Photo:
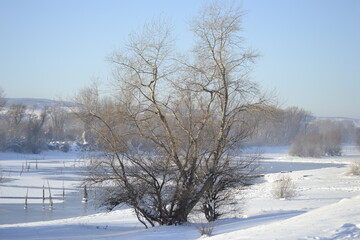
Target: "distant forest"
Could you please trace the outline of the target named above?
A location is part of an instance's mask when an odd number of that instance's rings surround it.
[[[95,134],[88,130],[85,123],[79,119],[75,103],[38,99],[11,99],[1,98],[0,125],[0,150],[36,154],[46,150],[60,150],[65,152],[70,150],[90,148],[95,149],[100,145],[97,141]],[[271,146],[293,145],[292,150],[295,155],[312,155],[304,153],[296,154],[296,142],[302,142],[302,147],[305,148],[306,143],[312,145],[321,143],[323,145],[332,145],[334,150],[315,155],[337,155],[341,154],[341,146],[344,144],[356,144],[360,130],[356,119],[346,119],[316,118],[309,112],[303,109],[296,107],[291,107],[284,109],[274,107],[269,111],[260,112],[252,115],[251,120],[256,126],[255,130],[252,135],[243,141],[239,147],[268,145]],[[132,144],[136,145],[140,148],[147,148],[146,144],[133,140]]]

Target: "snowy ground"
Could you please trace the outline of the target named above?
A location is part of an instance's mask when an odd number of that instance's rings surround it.
[[[238,218],[224,219],[213,223],[213,232],[211,236],[201,237],[197,229],[198,225],[189,223],[182,226],[157,227],[145,230],[138,222],[130,209],[117,210],[109,213],[96,213],[91,209],[84,211],[85,205],[81,203],[81,196],[82,188],[79,187],[84,168],[83,162],[73,153],[46,152],[40,155],[24,155],[5,153],[0,153],[0,168],[5,179],[0,185],[0,239],[77,239],[81,240],[98,239],[173,239],[206,239],[213,240],[228,239],[232,240],[239,239],[323,239],[360,239],[360,177],[348,175],[349,164],[356,160],[360,160],[360,153],[353,147],[346,147],[343,157],[323,158],[319,159],[290,157],[286,153],[286,148],[266,148],[263,161],[267,173],[262,181],[246,190],[243,211]],[[273,198],[271,192],[275,179],[282,174],[290,176],[295,183],[297,195],[290,200],[278,200]],[[52,193],[56,198],[53,211],[47,208],[42,210],[42,201],[41,197],[43,184],[47,185],[47,180],[52,189]],[[24,210],[24,198],[29,188],[28,209]],[[66,190],[65,203],[61,200],[63,185]],[[29,170],[23,170],[26,163],[31,166]],[[30,216],[34,214],[40,215],[34,219]],[[285,174],[279,171],[290,171]]]

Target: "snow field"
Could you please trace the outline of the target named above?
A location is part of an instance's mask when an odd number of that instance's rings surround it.
[[[146,229],[137,220],[133,212],[129,209],[121,209],[108,213],[101,213],[85,216],[49,221],[9,224],[0,225],[0,239],[78,239],[82,240],[95,239],[157,239],[205,239],[214,240],[227,239],[231,240],[244,239],[287,239],[299,239],[306,240],[315,239],[328,240],[332,239],[341,240],[360,239],[360,177],[347,174],[350,162],[360,159],[359,152],[354,148],[346,148],[345,156],[336,158],[308,159],[290,157],[282,151],[275,150],[264,154],[264,161],[271,162],[317,163],[327,163],[330,167],[308,170],[302,170],[283,173],[277,173],[266,174],[261,181],[245,190],[243,198],[244,204],[243,211],[238,214],[238,218],[224,219],[213,223],[213,233],[209,236],[200,236],[196,223],[190,223],[179,226],[162,226]],[[43,182],[49,178],[50,185],[54,188],[54,195],[61,195],[63,181],[69,190],[79,191],[78,185],[80,181],[79,175],[83,166],[79,161],[74,161],[74,156],[63,155],[53,156],[46,153],[43,160],[43,167],[54,169],[46,174],[40,174],[40,171],[21,175],[12,172],[6,177],[12,180],[0,183],[0,196],[12,196],[23,197],[27,188],[36,194],[38,190],[42,191]],[[286,174],[291,177],[296,187],[296,194],[293,198],[285,200],[274,199],[271,192],[275,180],[282,174]],[[21,160],[0,154],[0,166],[3,170],[8,167],[15,169],[21,168]],[[0,209],[5,206],[4,202],[11,203],[17,202],[19,199],[1,199]],[[63,168],[62,175],[55,172]],[[23,204],[23,200],[19,200],[19,205]],[[41,189],[34,188],[40,184]],[[48,160],[54,160],[54,165]],[[60,166],[65,162],[65,168]],[[35,203],[41,200],[33,199]],[[342,164],[334,166],[333,163]],[[22,192],[18,193],[19,188]]]

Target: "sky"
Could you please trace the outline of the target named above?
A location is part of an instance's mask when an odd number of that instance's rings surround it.
[[[0,86],[8,98],[31,98],[68,99],[94,79],[106,82],[111,78],[111,64],[105,60],[113,51],[122,47],[131,33],[153,18],[160,15],[168,17],[172,23],[178,48],[183,51],[191,49],[193,37],[189,30],[188,22],[196,15],[206,0],[46,0],[0,0]],[[235,0],[234,3],[241,3],[244,13],[242,27],[245,46],[256,50],[261,56],[253,68],[251,78],[266,91],[275,94],[282,108],[296,106],[312,112],[315,116],[328,117],[345,117],[360,118],[360,1],[356,0]]]

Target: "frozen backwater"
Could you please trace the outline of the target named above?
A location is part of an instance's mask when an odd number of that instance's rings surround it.
[[[89,215],[97,212],[91,202],[82,204],[83,190],[81,184],[86,171],[85,160],[80,158],[78,153],[46,152],[39,155],[7,153],[0,153],[0,166],[4,179],[0,184],[0,215],[5,217],[0,217],[0,224],[7,224],[54,220],[59,219]],[[49,186],[54,204],[51,210],[49,206]],[[25,196],[28,191],[28,203],[25,210]],[[42,200],[43,188],[45,195],[45,205]],[[63,201],[63,191],[66,195]]]
[[[42,203],[34,203],[28,204],[28,208],[24,209],[24,204],[19,203],[11,204],[0,204],[0,215],[5,217],[0,217],[0,224],[7,224],[22,223],[40,221],[44,221],[60,219],[82,216],[84,216],[95,213],[96,211],[93,205],[89,203],[82,203],[82,192],[74,192],[66,195],[65,201],[56,203],[50,211],[48,200],[46,203],[44,209]]]

